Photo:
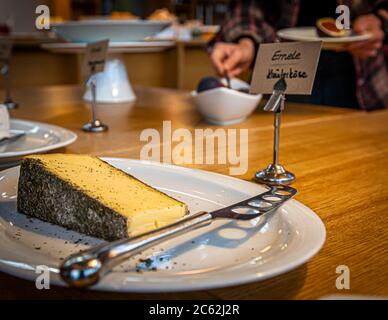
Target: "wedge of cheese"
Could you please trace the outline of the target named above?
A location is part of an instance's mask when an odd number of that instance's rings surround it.
[[[57,154],[37,155],[27,157],[22,161],[18,189],[17,207],[19,212],[89,235],[108,240],[114,240],[136,235],[173,223],[187,214],[188,210],[185,204],[149,186],[132,176],[95,157],[83,155]]]

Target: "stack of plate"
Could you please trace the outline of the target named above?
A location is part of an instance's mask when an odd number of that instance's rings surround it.
[[[95,20],[74,21],[53,25],[54,32],[60,37],[71,42],[91,42],[108,39],[112,42],[123,42],[142,41],[155,35],[171,24],[169,21],[139,20],[128,20],[124,21],[120,20],[106,20],[101,19]]]

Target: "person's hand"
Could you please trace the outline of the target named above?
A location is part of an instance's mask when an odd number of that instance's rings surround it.
[[[243,38],[237,43],[219,43],[215,44],[210,56],[212,62],[217,72],[220,76],[224,76],[226,74],[230,77],[234,77],[240,74],[248,69],[252,63],[255,55],[255,46],[252,40],[248,38]]]
[[[382,47],[384,38],[384,33],[381,27],[381,21],[376,16],[372,14],[364,15],[357,18],[354,22],[353,27],[353,31],[360,34],[367,33],[371,34],[371,38],[369,40],[352,43],[345,46],[344,49],[349,52],[355,57],[364,60],[377,55],[379,49]]]
[[[380,9],[379,11],[378,9],[378,13],[383,19],[388,20],[388,11],[384,9]]]

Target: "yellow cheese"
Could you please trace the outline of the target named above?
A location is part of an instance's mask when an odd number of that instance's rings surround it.
[[[39,163],[39,166],[56,177],[62,180],[72,187],[76,192],[80,192],[90,198],[96,200],[105,207],[110,208],[116,214],[120,215],[125,218],[128,236],[134,236],[172,223],[178,220],[188,213],[187,206],[183,203],[149,186],[132,176],[122,171],[95,157],[84,155],[56,154],[49,154],[47,155],[36,155],[27,157],[24,161],[28,161],[31,163]],[[22,164],[22,170],[27,170],[33,167]],[[23,180],[29,180],[29,184],[34,183],[33,178],[30,177]],[[19,192],[34,197],[30,190],[29,192]],[[41,183],[41,178],[36,178],[37,183]],[[28,206],[19,205],[22,208],[28,208]],[[89,218],[85,217],[85,224]],[[18,189],[23,189],[20,185]]]

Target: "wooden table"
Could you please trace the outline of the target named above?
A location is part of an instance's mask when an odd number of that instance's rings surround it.
[[[286,299],[313,299],[330,294],[347,294],[388,295],[388,110],[368,113],[347,109],[289,104],[285,113],[281,144],[280,161],[298,177],[295,186],[299,191],[297,199],[315,211],[325,223],[327,230],[327,240],[322,250],[308,263],[288,273],[269,280],[236,287],[187,293],[135,294],[116,294],[61,288],[38,291],[32,283],[0,273],[0,299],[23,298],[67,298],[72,299],[89,298],[120,299],[145,298],[200,299],[204,298],[241,299],[281,298]],[[192,130],[209,126],[200,118],[191,102],[187,92],[153,88],[136,88],[138,99],[135,105],[121,105],[101,106],[98,111],[99,117],[111,126],[109,132],[101,134],[86,134],[79,129],[89,118],[89,109],[80,99],[83,88],[70,86],[16,90],[14,95],[21,107],[11,113],[14,117],[42,121],[62,126],[75,131],[79,136],[77,142],[61,151],[71,153],[83,153],[119,157],[139,158],[139,152],[144,143],[139,140],[140,132],[147,127],[161,129],[163,120],[172,120],[174,128],[187,128]],[[272,115],[258,110],[245,122],[232,128],[249,128],[249,170],[240,178],[250,180],[256,171],[266,166],[271,161],[272,145]],[[336,267],[340,265],[347,265],[350,269],[350,290],[337,291],[335,284],[337,276]],[[204,165],[195,167],[227,174],[229,167],[222,165]]]

